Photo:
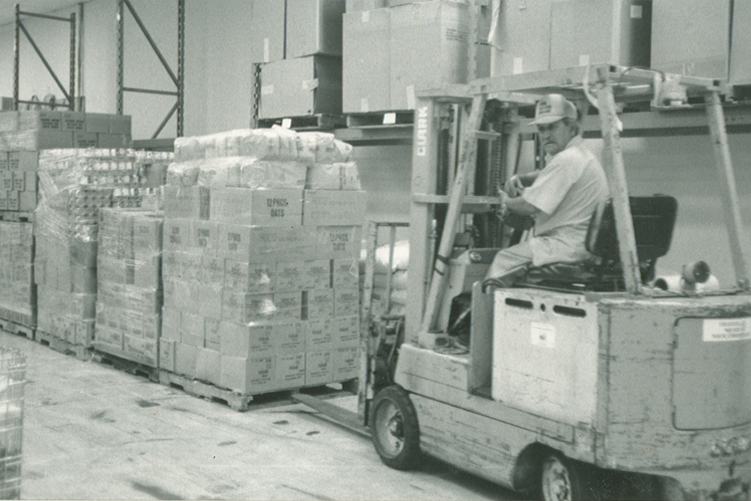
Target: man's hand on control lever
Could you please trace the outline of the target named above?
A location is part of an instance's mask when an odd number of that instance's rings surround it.
[[[507,195],[511,197],[518,197],[523,193],[524,187],[521,179],[518,175],[514,175],[507,180],[504,186],[504,190]]]

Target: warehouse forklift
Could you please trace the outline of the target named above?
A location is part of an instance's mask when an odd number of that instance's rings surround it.
[[[407,316],[366,332],[359,407],[381,460],[397,470],[417,467],[424,454],[539,500],[570,500],[599,498],[748,500],[751,477],[751,299],[738,200],[726,134],[722,97],[727,90],[721,81],[664,74],[644,69],[596,65],[495,78],[418,93],[414,121]],[[511,286],[483,279],[497,249],[523,239],[529,228],[528,221],[499,220],[498,190],[518,162],[522,141],[536,136],[524,126],[537,98],[552,92],[560,92],[599,119],[611,199],[592,215],[586,246],[597,258],[594,263],[556,264],[528,270]],[[706,262],[686,264],[679,289],[655,286],[655,261],[668,252],[678,204],[672,196],[636,197],[628,195],[621,147],[619,110],[624,106],[663,107],[667,80],[688,99],[706,108],[736,280],[731,287],[703,290],[697,285],[710,275]],[[457,143],[455,156],[445,154],[452,142]]]

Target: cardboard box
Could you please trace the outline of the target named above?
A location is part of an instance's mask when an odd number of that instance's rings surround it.
[[[307,228],[261,227],[254,227],[239,225],[231,225],[219,224],[219,256],[229,259],[243,262],[254,263],[285,260],[313,258],[315,254],[315,241],[316,237],[314,229]]]
[[[305,367],[305,353],[297,353],[295,354],[285,354],[276,356],[276,385],[277,389],[297,388],[305,385],[305,378],[306,374]]]
[[[104,325],[97,325],[95,332],[95,345],[104,345],[115,348],[122,351],[124,346],[123,333]]]
[[[312,352],[307,353],[305,362],[306,370],[305,385],[321,385],[329,383],[333,381],[333,364],[332,353],[329,349],[328,351]]]
[[[126,358],[151,367],[158,367],[158,349],[156,340],[145,339],[127,335],[124,335],[124,351]]]
[[[316,229],[316,250],[315,254],[318,259],[359,259],[362,247],[362,226],[318,226]]]
[[[225,265],[224,286],[229,289],[237,292],[252,293],[269,293],[275,291],[276,277],[276,271],[273,263],[251,263],[249,264],[238,261],[230,260],[226,260]]]
[[[305,269],[303,261],[282,261],[276,263],[276,286],[275,290],[278,292],[291,291],[299,291],[304,288],[305,280]]]
[[[36,191],[25,191],[19,193],[19,211],[31,211],[35,210],[37,206],[38,198]]]
[[[251,62],[256,63],[262,63],[285,59],[285,21],[286,1],[276,0],[253,0],[252,5],[253,11],[252,24],[247,31],[250,38],[247,48],[250,52]]]
[[[164,234],[163,243],[165,251],[185,251],[189,247],[190,237],[190,220],[186,219],[166,218],[164,221]]]
[[[348,347],[346,348],[337,348],[332,351],[333,373],[333,381],[344,381],[359,377],[359,370],[360,362],[359,351],[357,347]]]
[[[210,191],[208,188],[195,186],[187,187],[180,187],[169,185],[164,186],[164,209],[165,219],[199,219],[208,220],[210,207]]]
[[[217,224],[214,222],[194,219],[190,221],[190,238],[188,246],[194,249],[199,253],[206,255],[216,255],[219,240],[218,235],[219,232]]]
[[[330,350],[334,347],[333,340],[334,324],[332,318],[318,320],[310,320],[307,324],[305,350],[307,352]]]
[[[468,5],[451,1],[429,1],[409,4],[391,8],[390,23],[390,57],[391,61],[390,84],[390,108],[400,110],[415,109],[415,89],[441,88],[447,84],[468,82],[469,28],[470,14]],[[477,78],[486,77],[490,75],[490,51],[488,45],[477,45]],[[479,39],[487,38],[490,25],[490,7],[482,7],[479,21]]]
[[[273,321],[277,309],[274,303],[274,294],[251,294],[239,293],[224,289],[222,292],[222,319],[242,323]]]
[[[39,163],[39,151],[12,151],[8,153],[8,170],[14,171],[16,170],[27,171],[31,171],[35,172],[38,171]]]
[[[300,225],[302,221],[302,190],[286,189],[251,190],[242,188],[225,188],[214,190],[214,195],[211,199],[211,207],[210,211],[212,220],[234,224],[267,227],[281,227],[294,228]]]
[[[98,147],[98,138],[96,133],[80,132],[73,132],[73,147],[78,148],[94,148]]]
[[[206,348],[219,352],[221,351],[221,320],[213,318],[204,318],[204,344]]]
[[[196,367],[196,373],[195,377],[198,379],[218,386],[221,382],[221,356],[219,352],[205,348],[199,348],[197,352]]]
[[[226,388],[246,394],[254,394],[276,390],[275,357],[271,355],[258,357],[253,357],[249,359],[225,355],[221,355],[221,362],[220,386]]]
[[[198,351],[197,347],[188,345],[183,343],[176,343],[175,356],[175,373],[183,375],[191,378],[195,376]]]
[[[97,144],[99,148],[116,148],[118,149],[131,147],[132,137],[128,134],[113,134],[97,133],[96,138]]]
[[[302,295],[301,291],[295,291],[293,292],[275,292],[273,296],[274,305],[275,309],[274,316],[275,321],[279,322],[292,321],[299,321],[302,317]]]
[[[15,191],[6,191],[6,204],[7,210],[14,211],[20,211],[20,205],[19,192]]]
[[[126,135],[130,136],[131,134],[132,119],[130,115],[125,115],[109,114],[109,133],[111,134]]]
[[[159,368],[171,372],[175,372],[175,354],[177,341],[163,338],[159,340]]]
[[[303,226],[334,225],[360,225],[364,224],[367,205],[367,191],[304,190],[303,198],[304,206]]]
[[[344,113],[365,113],[391,110],[390,75],[390,9],[371,10],[367,9],[359,9],[363,12],[346,13],[343,18],[342,100],[342,109]]]
[[[133,217],[133,248],[136,253],[142,252],[146,254],[150,253],[154,254],[162,252],[163,232],[163,219],[140,214]]]
[[[729,83],[733,85],[746,85],[751,84],[751,60],[747,56],[751,50],[751,30],[747,29],[751,24],[751,2],[733,2],[733,23],[730,62]]]
[[[296,321],[294,322],[288,322],[278,323],[274,325],[275,351],[279,354],[291,354],[304,352],[306,348],[306,342],[307,322]]]
[[[551,48],[551,69],[556,69],[593,64],[605,63],[624,66],[650,67],[650,54],[651,18],[652,0],[619,0],[611,2],[604,2],[589,0],[568,0],[552,3]]]
[[[276,343],[275,345],[274,325],[270,323],[262,323],[246,325],[229,321],[221,321],[219,328],[219,332],[221,348],[221,353],[226,355],[247,358],[254,356],[265,354],[274,354]]]
[[[8,171],[9,167],[8,152],[4,151],[0,151],[0,172]]]
[[[333,278],[333,284],[334,288],[348,288],[359,287],[359,260],[354,258],[346,258],[342,259],[336,259],[332,260]]]
[[[13,190],[13,186],[14,172],[12,171],[4,171],[0,173],[0,190],[7,191]]]
[[[313,289],[304,292],[305,304],[305,309],[308,320],[316,320],[333,318],[334,314],[334,295],[332,289]]]
[[[511,75],[523,73],[548,70],[550,66],[550,51],[552,12],[552,0],[507,0],[502,2],[494,44],[504,49],[493,51],[493,75]]]
[[[63,131],[63,116],[62,112],[43,110],[27,111],[19,111],[18,125],[20,130],[40,130]]]
[[[17,111],[6,110],[4,107],[1,113],[0,111],[0,132],[14,132],[18,130],[19,119]],[[5,105],[7,98],[2,98],[3,105]],[[11,102],[10,106],[12,107],[12,97]]]
[[[92,133],[109,133],[109,123],[110,119],[108,114],[100,113],[84,113],[84,131]]]
[[[354,12],[367,11],[377,9],[381,9],[388,6],[386,0],[346,0],[346,12],[349,13]]]
[[[359,311],[359,288],[340,288],[338,289],[334,289],[334,316],[337,318],[358,315]]]
[[[342,56],[342,19],[346,5],[345,0],[287,0],[286,27],[286,50],[285,59],[291,59],[306,56],[322,54]]]
[[[161,288],[161,256],[142,257],[141,255],[136,255],[134,262],[133,279],[133,284],[137,287],[148,289],[154,289]]]
[[[334,319],[333,324],[333,347],[358,347],[360,343],[360,325],[359,316],[355,315],[354,316],[344,317]]]
[[[205,347],[204,320],[200,315],[183,311],[181,315],[181,323],[182,327],[181,332],[181,343],[199,348]]]
[[[342,111],[342,57],[317,55],[266,63],[262,68],[263,80],[261,95],[260,118],[275,118],[305,116],[316,114],[326,114],[339,115]]]
[[[224,262],[224,258],[213,256],[209,256],[203,255],[201,258],[201,265],[203,272],[203,281],[212,286],[222,286],[224,279]]]
[[[716,78],[727,78],[729,69],[731,2],[727,0],[697,0],[689,2],[677,0],[654,0],[652,4],[652,29],[651,66],[661,71],[699,77]]]
[[[302,289],[329,289],[332,285],[332,261],[329,259],[321,259],[323,260],[303,261],[303,278]]]

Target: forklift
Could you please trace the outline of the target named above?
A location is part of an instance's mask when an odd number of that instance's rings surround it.
[[[417,94],[414,124],[407,305],[405,318],[365,319],[359,412],[383,463],[395,469],[415,468],[425,454],[535,499],[567,501],[608,497],[645,499],[748,500],[751,477],[751,303],[738,198],[727,140],[722,100],[729,89],[720,81],[601,64],[553,71],[484,79]],[[518,242],[529,231],[529,221],[498,220],[499,190],[517,164],[524,133],[525,114],[542,95],[558,92],[583,107],[596,106],[604,149],[603,160],[612,198],[592,215],[586,248],[597,257],[594,263],[548,265],[529,269],[511,288],[482,280],[498,248]],[[628,196],[621,143],[619,110],[634,105],[652,114],[668,100],[663,87],[667,81],[690,101],[706,109],[736,281],[731,287],[701,289],[710,272],[704,261],[685,265],[680,288],[668,287],[655,281],[655,262],[668,252],[677,210],[676,199],[668,195]],[[457,155],[444,154],[454,142]]]

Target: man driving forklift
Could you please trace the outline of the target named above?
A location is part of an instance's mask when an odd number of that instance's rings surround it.
[[[499,251],[495,256],[486,276],[485,284],[506,287],[510,286],[522,277],[529,266],[540,266],[552,263],[573,263],[586,262],[594,257],[585,249],[585,240],[590,219],[596,208],[608,198],[609,190],[604,169],[594,155],[583,146],[579,113],[575,105],[560,94],[548,94],[536,104],[535,118],[530,124],[536,125],[544,149],[547,155],[547,165],[541,170],[522,175],[514,175],[506,183],[501,194],[501,215],[509,211],[520,215],[533,217],[535,221],[534,234],[530,239]]]

